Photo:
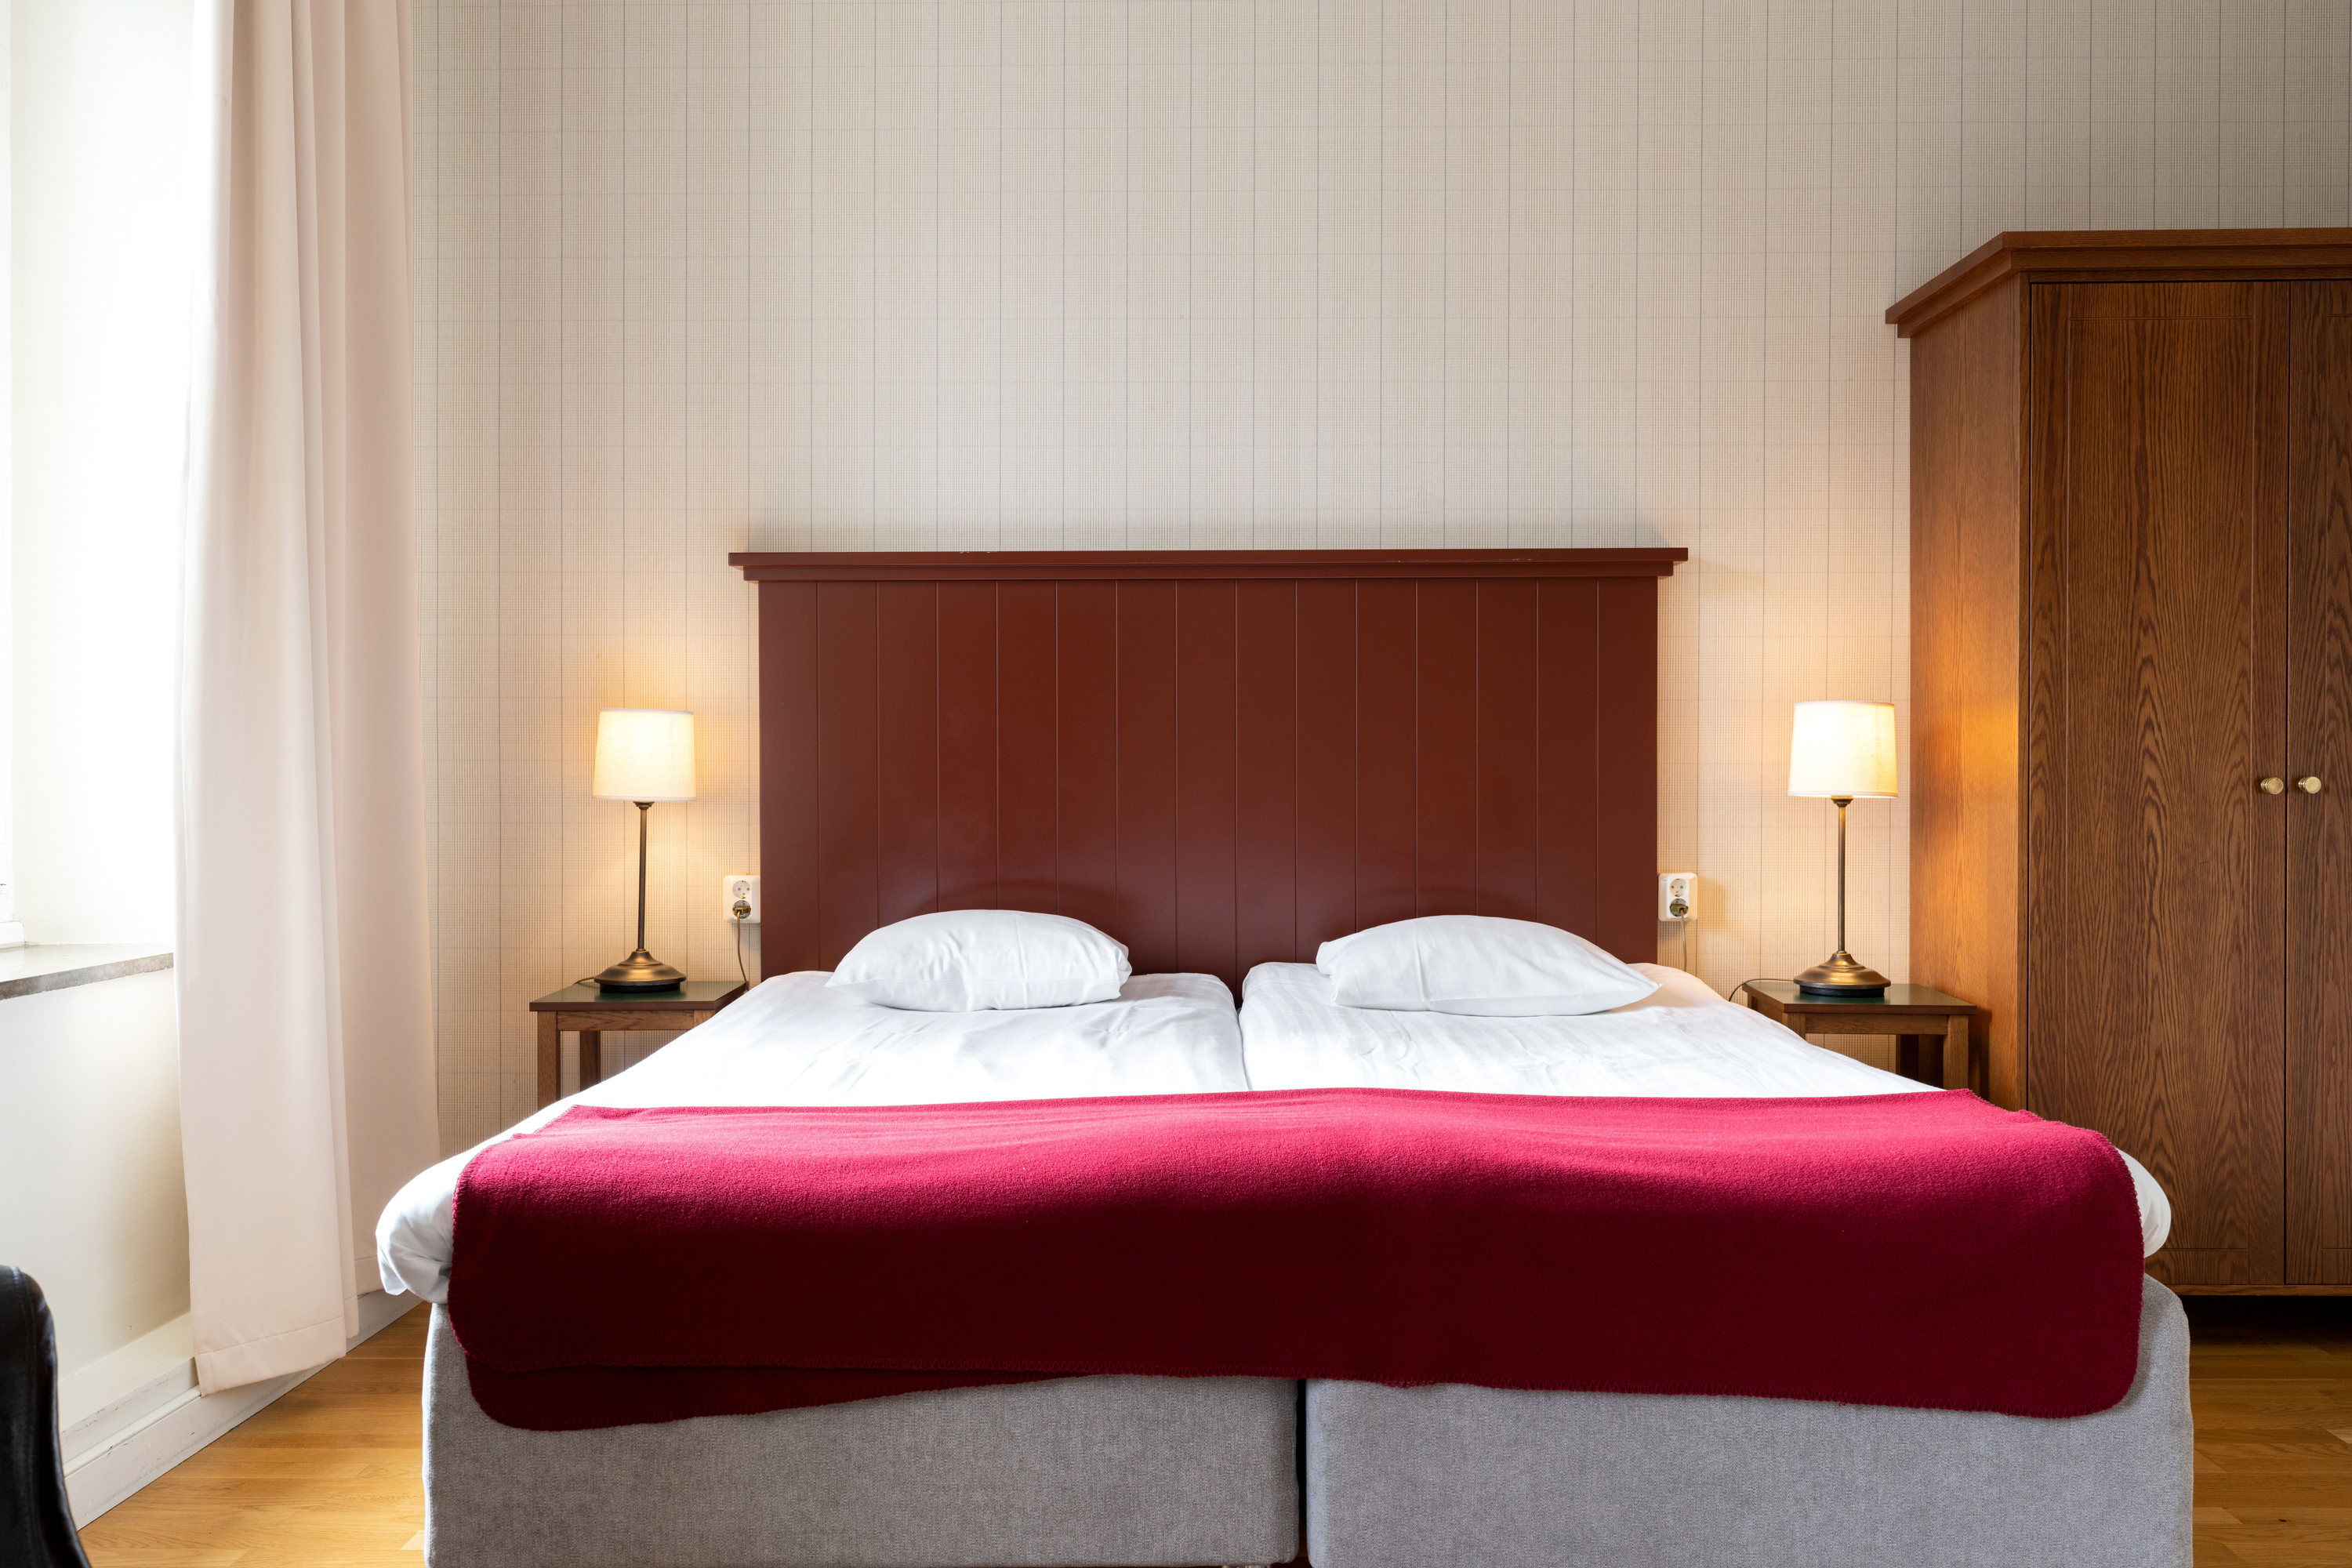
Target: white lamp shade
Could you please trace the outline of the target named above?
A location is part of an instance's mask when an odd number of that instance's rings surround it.
[[[1792,796],[1826,797],[1894,797],[1897,793],[1895,710],[1892,703],[1842,700],[1796,702],[1790,752],[1788,794]]]
[[[695,798],[695,752],[692,713],[681,710],[619,709],[601,710],[591,793],[598,798],[648,802],[687,801]]]

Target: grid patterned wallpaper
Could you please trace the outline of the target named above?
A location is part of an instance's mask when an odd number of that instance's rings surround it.
[[[1719,988],[1817,961],[1831,940],[1832,809],[1781,794],[1790,701],[1826,695],[1902,700],[1908,687],[1905,352],[1880,319],[1888,302],[2002,228],[2338,225],[2352,221],[2352,22],[2343,0],[415,0],[419,440],[445,1140],[461,1147],[530,1108],[534,1058],[527,999],[611,962],[630,945],[634,814],[586,794],[594,710],[616,704],[690,707],[700,716],[702,797],[656,810],[652,948],[702,977],[734,969],[718,878],[756,867],[751,594],[723,564],[730,549],[1685,544],[1694,558],[1663,593],[1660,865],[1703,878],[1690,965]],[[1855,807],[1852,947],[1898,977],[1906,967],[1906,806],[1900,800]]]

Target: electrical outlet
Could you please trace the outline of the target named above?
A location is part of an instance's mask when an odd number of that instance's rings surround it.
[[[1660,873],[1659,883],[1659,900],[1657,919],[1662,922],[1681,922],[1695,919],[1696,875],[1689,872]]]
[[[748,903],[751,911],[743,919],[743,923],[755,924],[761,921],[760,876],[755,875],[730,875],[722,879],[724,899],[722,913],[729,921],[736,920],[735,906],[740,902]]]

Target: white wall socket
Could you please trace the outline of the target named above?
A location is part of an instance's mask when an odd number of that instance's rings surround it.
[[[744,923],[755,924],[761,921],[760,876],[754,875],[730,875],[722,879],[724,894],[722,914],[730,922],[735,919],[734,907],[739,901],[749,903],[751,911],[744,919]]]
[[[1697,876],[1689,872],[1660,873],[1658,919],[1662,922],[1685,921],[1695,918]]]

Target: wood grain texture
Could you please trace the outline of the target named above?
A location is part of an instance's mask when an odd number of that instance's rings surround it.
[[[2045,560],[2063,595],[2038,596],[2032,656],[2050,694],[2033,706],[2035,766],[2028,786],[2032,884],[2027,982],[2036,1037],[2025,1105],[2040,1113],[2098,1130],[2144,1161],[2174,1201],[2172,1240],[2150,1267],[2159,1279],[2221,1283],[2281,1283],[2276,1084],[2281,1036],[2279,860],[2284,805],[2253,786],[2277,765],[2282,736],[2275,696],[2282,607],[2263,595],[2263,566],[2279,552],[2283,519],[2257,479],[2280,465],[2283,425],[2265,389],[2283,385],[2284,285],[2163,282],[2036,286],[2033,406],[2058,423],[2038,439],[2030,477],[2037,571]]]
[[[604,996],[591,982],[580,983],[532,1001],[529,1007],[536,1022],[536,1108],[544,1108],[561,1095],[561,1035],[569,1032],[580,1036],[576,1055],[578,1087],[584,1089],[602,1081],[601,1037],[605,1031],[663,1035],[656,1048],[677,1033],[705,1022],[742,994],[747,987],[740,982],[688,981],[671,994]]]
[[[1980,1053],[1973,1051],[1971,1022],[1981,1011],[1967,1002],[1915,984],[1891,984],[1883,1001],[1842,1002],[1805,996],[1791,982],[1758,980],[1739,987],[1751,1008],[1804,1037],[1889,1037],[1894,1041],[1893,1069],[1901,1076],[1938,1088],[1965,1088],[1982,1095],[1984,1087]]]
[[[762,820],[799,870],[768,882],[767,972],[830,967],[875,925],[932,908],[1028,907],[1085,919],[1128,943],[1137,971],[1212,973],[1235,987],[1258,962],[1308,961],[1330,936],[1417,914],[1485,911],[1556,922],[1633,959],[1654,948],[1656,681],[1654,577],[1562,575],[1578,552],[1554,552],[1510,577],[1204,577],[1193,572],[1123,578],[761,581],[785,605],[762,698],[761,753],[792,761]]]
[[[2344,1300],[2205,1298],[2187,1300],[2191,1327],[2190,1389],[2195,1426],[2194,1561],[2201,1568],[2242,1563],[2273,1564],[2280,1568],[2345,1568],[2352,1563],[2352,1304]]]
[[[2039,282],[2104,280],[2126,275],[2182,280],[2224,280],[2248,278],[2340,277],[2352,273],[2352,228],[2301,228],[2121,231],[2035,231],[2001,233],[1890,307],[1884,319],[1908,338],[1974,302],[1979,294],[2014,280]]]
[[[89,1525],[80,1536],[95,1568],[416,1568],[422,1561],[421,1387],[426,1311],[415,1311]],[[2199,1568],[2249,1563],[2352,1568],[2352,1316],[2342,1300],[2190,1300],[2192,1334],[2190,1392],[2196,1426],[2195,1526]]]
[[[2347,866],[2331,795],[2262,795],[2261,777],[2352,772],[2341,735],[2352,589],[2352,542],[2338,540],[2352,390],[2336,363],[2352,230],[2003,235],[1889,312],[1913,339],[1913,976],[1982,1003],[1991,1096],[2101,1129],[2148,1163],[2173,1193],[2177,1228],[2151,1271],[2187,1290],[2326,1289],[2352,1271],[2352,953],[2340,947]]]
[[[422,1374],[428,1310],[409,1313],[81,1530],[83,1549],[97,1568],[419,1568],[423,1562]]]
[[[2286,1279],[2301,1283],[2352,1284],[2352,282],[2293,285],[2294,360],[2289,384],[2290,472],[2289,747],[2282,777],[2318,776],[2326,787],[2314,796],[2291,788],[2279,803],[2286,834],[2287,1021],[2284,1049]]]
[[[562,1031],[555,1014],[541,1013],[536,1017],[535,1065],[537,1104],[543,1107],[561,1095],[561,1037]]]
[[[2022,818],[2021,714],[2026,700],[2019,641],[2024,577],[2020,386],[2024,289],[2012,281],[1914,340],[1911,415],[1912,554],[1911,973],[1916,982],[1979,1004],[1990,1098],[2007,1107],[2021,1104],[2026,1073],[2019,1026],[2021,915],[2019,900]]]

